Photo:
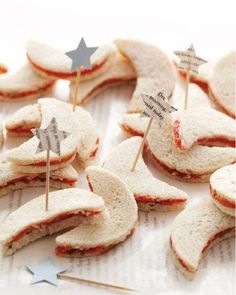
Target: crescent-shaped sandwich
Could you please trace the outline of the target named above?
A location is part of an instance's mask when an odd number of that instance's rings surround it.
[[[148,148],[156,165],[160,170],[173,177],[183,181],[192,182],[207,182],[211,174],[216,170],[224,166],[235,162],[235,148],[227,147],[216,147],[202,146],[198,145],[193,147],[184,153],[176,147],[173,141],[173,135],[171,121],[168,116],[162,123],[162,127],[159,127],[158,123],[154,121],[150,129],[147,139]]]
[[[179,214],[175,219],[172,225],[172,229],[170,239],[170,248],[172,256],[176,265],[179,269],[189,280],[193,279],[194,275],[198,269],[201,258],[207,251],[211,247],[221,240],[234,236],[235,232],[235,219],[219,210],[213,203],[204,203],[196,204],[188,207]]]
[[[30,40],[27,44],[27,56],[29,61],[33,67],[35,71],[44,77],[56,79],[62,79],[75,80],[77,72],[75,71],[71,72],[71,59],[65,54],[66,50],[59,49],[49,45],[43,42],[35,40]],[[81,69],[81,81],[89,79],[92,79],[104,71],[104,67],[109,61],[109,57],[114,53],[115,49],[113,44],[107,44],[100,47],[91,57],[91,69],[85,68]]]
[[[199,145],[224,146],[235,147],[236,124],[235,120],[222,113],[210,108],[198,107],[200,108],[195,108],[189,109],[182,111],[173,112],[171,116],[173,135],[173,139],[176,147],[182,151],[187,151],[194,145],[201,144]]]
[[[79,162],[82,166],[86,166],[96,155],[99,143],[98,135],[96,129],[95,122],[89,112],[80,107],[76,107],[75,113],[78,122],[76,131],[79,136],[79,141],[77,149],[77,158]],[[42,123],[43,113],[44,109],[41,106],[42,100],[39,100],[38,104],[30,105],[21,108],[12,115],[7,121],[5,125],[8,135],[13,136],[32,136],[31,129],[35,128],[39,128]],[[51,109],[56,109],[58,105],[62,107],[66,108],[71,112],[72,105],[61,102],[52,98],[47,100],[51,105]]]
[[[12,255],[15,251],[32,242],[44,236],[53,234],[57,232],[77,226],[81,221],[81,217],[94,217],[101,213],[105,208],[103,199],[95,194],[88,191],[76,188],[66,189],[49,193],[49,210],[46,212],[44,207],[45,201],[45,195],[42,195],[28,202],[10,214],[0,226],[0,240],[3,250],[3,256]]]
[[[87,80],[80,83],[79,90],[77,97],[77,102],[80,106],[85,103],[89,100],[97,95],[101,92],[110,87],[116,86],[125,82],[135,81],[136,77],[136,74],[132,66],[128,60],[122,55],[118,51],[109,58],[110,62],[104,66],[104,72],[99,75],[93,79]],[[71,99],[74,94],[74,87],[75,83],[73,81],[70,85],[70,93]]]
[[[125,114],[121,123],[120,122],[120,126],[125,133],[130,136],[143,136],[144,133],[147,127],[149,119],[145,117],[140,117],[140,114],[132,113],[128,113],[126,114]],[[211,104],[210,100],[204,91],[198,86],[195,84],[191,83],[190,82],[189,87],[188,109],[197,108],[200,106],[203,107],[211,108]],[[179,96],[174,92],[173,96],[171,98],[171,103],[179,110],[183,110],[184,108],[184,97],[183,95]]]
[[[49,95],[52,91],[55,81],[51,79],[42,77],[37,74],[32,68],[29,63],[28,63],[23,66],[16,72],[11,72],[4,74],[0,76],[0,101],[7,101],[12,102],[16,101],[29,100],[37,99],[37,98]]]
[[[212,99],[219,108],[221,110],[231,117],[236,118],[235,111],[235,78],[236,56],[236,51],[232,51],[219,60],[215,65],[213,69],[212,74],[209,81],[209,94]]]
[[[142,112],[144,109],[144,104],[141,97],[142,93],[154,94],[161,89],[165,89],[165,95],[168,99],[172,95],[175,85],[175,74],[174,67],[172,63],[166,54],[160,49],[152,45],[142,42],[131,40],[119,39],[114,42],[117,46],[120,51],[129,59],[135,70],[137,75],[137,84],[128,107],[128,113],[138,112]]]
[[[31,187],[45,186],[46,181],[46,177],[45,173],[39,173],[31,174],[23,173],[14,169],[14,165],[10,164],[12,163],[7,160],[7,153],[2,153],[0,156],[0,197],[5,195],[13,191],[26,188]],[[74,168],[70,165],[58,170],[52,171],[50,175],[50,187],[60,189],[67,188],[75,186],[78,180],[78,175]]]
[[[123,180],[134,195],[136,201],[139,209],[144,211],[157,210],[165,211],[182,209],[186,204],[188,197],[186,193],[155,178],[148,169],[141,156],[140,156],[136,166],[135,171],[131,171],[132,166],[142,141],[142,137],[133,137],[124,141],[115,148],[105,160],[103,164],[104,168],[119,176]]]
[[[63,103],[55,99],[50,98],[40,99],[39,98],[38,102],[41,112],[41,116],[42,116],[40,128],[47,128],[53,117],[56,118],[58,129],[69,133],[69,136],[60,143],[61,156],[53,152],[50,153],[50,169],[54,170],[65,167],[73,161],[76,155],[80,140],[81,135],[78,131],[79,125],[78,117],[76,115],[71,109],[73,108],[65,107],[65,103]],[[40,153],[36,153],[39,142],[38,138],[35,136],[30,139],[19,146],[9,151],[8,159],[15,165],[15,169],[28,173],[42,172],[46,172],[46,150]]]
[[[236,190],[236,164],[232,164],[234,165],[228,165],[224,167],[221,168],[213,173],[210,178],[210,192],[213,200],[217,207],[225,213],[235,217]]]
[[[110,249],[124,241],[134,232],[138,216],[137,211],[137,206],[132,193],[119,177],[108,171],[100,167],[94,167],[90,166],[86,170],[88,181],[93,192],[103,197],[105,205],[109,212],[109,221],[98,223],[92,226],[90,225],[81,224],[74,229],[57,237],[56,240],[57,245],[56,250],[56,255],[70,257],[91,256],[103,254]]]

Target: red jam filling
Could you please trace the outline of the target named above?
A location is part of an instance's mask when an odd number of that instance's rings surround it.
[[[8,68],[6,66],[2,65],[0,65],[0,74],[3,74],[8,72]]]
[[[235,147],[235,139],[228,139],[221,136],[215,136],[211,138],[204,137],[206,138],[201,138],[197,140],[197,144],[203,145],[216,146],[224,146]],[[182,150],[186,150],[182,145],[179,131],[180,125],[180,121],[176,119],[173,125],[174,138],[174,142],[177,147]]]
[[[197,77],[191,75],[190,78],[190,83],[194,83],[196,84],[203,90],[207,93],[208,91],[208,83],[200,80],[196,78]],[[186,79],[186,73],[182,71],[178,71],[179,74],[181,78]]]
[[[55,81],[51,81],[51,82],[44,86],[35,90],[27,91],[20,91],[16,93],[6,93],[0,92],[0,96],[6,97],[12,99],[18,99],[26,97],[32,95],[37,94],[41,92],[45,92],[49,89],[54,85]]]
[[[94,216],[100,213],[100,211],[92,211],[86,210],[86,212],[77,212],[65,213],[61,214],[54,218],[50,220],[45,221],[32,225],[29,226],[15,235],[12,240],[13,242],[17,241],[21,239],[27,234],[35,230],[38,230],[43,228],[44,227],[57,222],[60,222],[66,219],[76,216],[88,217],[89,216]]]
[[[165,200],[146,195],[143,196],[139,195],[135,195],[135,197],[136,201],[141,202],[152,202],[157,203],[161,205],[172,206],[170,205],[180,204],[184,202],[186,202],[186,198],[178,199],[165,199]]]
[[[63,157],[59,159],[52,160],[50,161],[50,165],[55,165],[63,163],[69,161],[71,159],[73,159],[76,153],[75,151],[72,155],[69,155],[65,157]],[[46,166],[46,162],[44,161],[40,161],[34,164],[30,164],[29,166],[42,167]]]
[[[75,249],[68,245],[64,245],[66,246],[57,246],[55,250],[55,254],[59,256],[66,254],[66,255],[70,255],[78,253],[82,256],[83,255],[98,255],[102,253],[106,250],[106,248],[102,246],[97,246],[97,247],[80,250],[81,249]]]
[[[9,186],[7,185],[15,184],[19,182],[24,182],[22,183],[28,184],[33,180],[37,180],[44,181],[46,180],[42,178],[38,175],[34,175],[32,176],[23,176],[14,180],[12,180],[8,182],[3,186]],[[51,177],[52,180],[60,181],[61,182],[71,184],[75,183],[77,180],[78,179],[68,178],[60,179],[55,177]]]
[[[76,71],[72,72],[59,72],[50,70],[46,70],[46,69],[38,65],[30,59],[30,58],[27,54],[27,57],[31,64],[40,71],[41,71],[49,75],[52,75],[58,78],[64,79],[69,78],[75,77],[77,74],[77,72]],[[82,68],[81,71],[81,75],[84,76],[88,75],[98,70],[106,63],[107,59],[107,58],[99,64],[95,64],[91,67],[93,68]]]
[[[215,190],[212,189],[211,185],[209,185],[210,189],[211,196],[214,198],[212,199],[214,199],[222,205],[222,206],[230,208],[235,209],[235,202],[232,202],[226,199],[221,197],[221,196],[217,194]]]
[[[130,134],[134,136],[143,136],[143,132],[140,132],[131,128],[131,127],[126,124],[122,124],[121,126],[124,130],[125,131]]]
[[[25,133],[33,135],[32,134],[31,129],[40,127],[38,125],[36,126],[37,125],[33,126],[33,124],[31,127],[22,125],[23,126],[19,126],[14,128],[8,128],[7,130],[14,133]]]
[[[90,153],[89,158],[94,158],[96,155],[98,150],[99,142],[99,137],[96,141],[94,150]]]

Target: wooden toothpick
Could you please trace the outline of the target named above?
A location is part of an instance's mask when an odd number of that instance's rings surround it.
[[[46,171],[46,186],[45,201],[45,211],[48,211],[48,198],[49,194],[50,180],[50,149],[47,149]]]
[[[72,99],[73,107],[73,112],[75,112],[77,103],[77,99],[79,86],[81,77],[81,71],[79,68],[77,71],[75,83],[73,95]]]
[[[124,291],[128,291],[137,292],[137,290],[121,286],[109,284],[93,280],[92,280],[81,278],[77,276],[72,274],[67,274],[61,273],[57,275],[59,278],[64,279],[75,280],[81,282],[93,284],[100,286],[116,289],[122,290]]]
[[[147,128],[143,137],[142,142],[140,146],[137,154],[132,167],[131,169],[132,173],[135,169],[137,163],[140,156],[140,154],[142,154],[146,138],[150,129],[153,119],[153,118],[152,116],[149,120],[149,122]]]
[[[189,69],[186,74],[186,79],[185,84],[186,82],[185,89],[185,97],[184,106],[184,110],[186,110],[188,106],[188,100],[189,86],[191,73]]]

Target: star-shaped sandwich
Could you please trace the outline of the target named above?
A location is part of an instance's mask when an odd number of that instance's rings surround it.
[[[77,48],[76,49],[65,53],[68,57],[72,59],[71,71],[74,71],[79,69],[82,67],[86,68],[90,68],[92,67],[90,59],[92,54],[99,48],[97,47],[87,47],[87,46],[83,38],[82,38]]]
[[[177,111],[177,109],[170,105],[165,99],[165,97],[162,91],[161,91],[155,96],[148,95],[146,94],[142,94],[142,98],[144,102],[146,108],[145,109],[141,116],[150,117],[155,119],[159,121],[159,125],[161,128],[161,124],[167,114]]]
[[[54,118],[53,117],[50,123],[46,129],[39,129],[41,128],[31,130],[34,135],[39,139],[39,143],[37,148],[36,153],[39,153],[45,151],[50,150],[54,152],[59,155],[61,154],[60,145],[60,143],[70,135],[70,133],[63,131],[59,130],[57,124],[56,119]]]
[[[53,263],[52,259],[48,257],[48,258],[41,262],[40,264],[36,265],[26,265],[26,267],[32,274],[33,272],[33,277],[31,283],[32,284],[33,284],[45,281],[51,284],[56,285],[57,285],[57,276],[58,274],[66,271],[66,269],[58,266]]]
[[[203,64],[207,62],[207,61],[197,56],[196,55],[193,45],[192,43],[189,48],[185,51],[174,51],[174,54],[178,56],[180,60],[178,67],[180,70],[194,72],[192,73],[198,74],[198,67]]]

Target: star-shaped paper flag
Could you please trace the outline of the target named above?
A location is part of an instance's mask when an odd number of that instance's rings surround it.
[[[198,67],[203,64],[207,62],[207,61],[197,56],[196,55],[193,45],[193,44],[185,51],[174,51],[174,54],[178,56],[180,58],[180,62],[178,66],[178,67],[180,70],[193,72],[193,73],[198,74]]]
[[[161,91],[155,96],[151,96],[146,94],[142,94],[142,98],[146,107],[144,111],[141,115],[141,116],[150,117],[158,120],[159,121],[159,125],[161,128],[161,124],[167,114],[177,111],[177,109],[170,105],[165,99],[165,97],[162,91]]]
[[[31,283],[32,284],[38,283],[44,281],[54,285],[57,285],[57,276],[58,274],[66,271],[66,269],[58,266],[53,263],[52,259],[48,257],[48,258],[41,262],[40,264],[36,265],[26,265],[26,267],[32,274],[33,272],[33,277]]]
[[[59,155],[61,154],[60,147],[60,143],[66,138],[70,135],[70,133],[63,131],[59,130],[57,124],[56,119],[54,118],[53,117],[50,123],[46,129],[39,129],[41,128],[31,130],[34,135],[39,139],[39,143],[36,152],[37,154],[46,150],[50,150],[58,154]]]
[[[92,54],[99,48],[97,47],[87,47],[87,46],[83,38],[82,38],[77,48],[76,49],[65,53],[68,57],[72,59],[71,71],[74,71],[80,69],[81,67],[90,68],[92,67],[90,59]]]

